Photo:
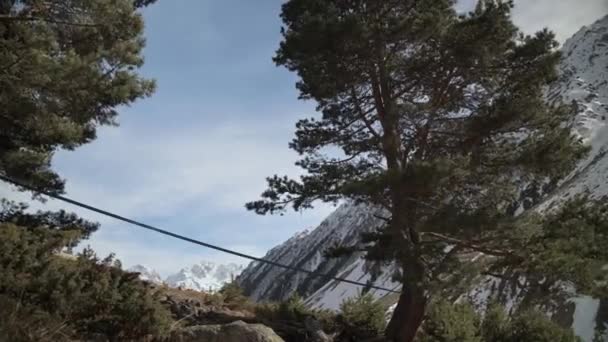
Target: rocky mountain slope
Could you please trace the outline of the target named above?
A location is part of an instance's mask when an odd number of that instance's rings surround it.
[[[574,195],[587,192],[596,198],[608,198],[608,15],[592,25],[582,28],[562,46],[563,57],[559,67],[561,78],[547,89],[547,101],[552,102],[559,101],[576,104],[576,131],[591,147],[591,152],[559,186],[538,204],[534,210],[547,210]],[[357,255],[340,259],[325,259],[322,252],[337,242],[348,244],[356,241],[360,232],[372,229],[380,224],[372,209],[350,204],[343,204],[313,231],[300,233],[268,252],[265,258],[279,262],[354,280],[365,282],[370,279],[369,266]],[[257,263],[251,263],[237,279],[247,294],[256,300],[283,300],[295,292],[306,297],[309,304],[316,307],[335,308],[346,298],[356,293],[359,289],[352,285],[327,281],[304,274],[283,270]],[[589,298],[582,298],[571,304],[566,324],[574,324],[575,331],[587,341],[591,340],[596,323],[606,322],[607,303]],[[474,294],[479,302],[486,300],[492,284],[485,284]],[[391,288],[396,286],[390,280],[390,272],[385,272],[384,276],[375,281],[375,285]],[[387,294],[382,291],[374,291],[378,298]]]
[[[608,126],[608,15],[588,27],[584,27],[564,43],[562,50],[563,57],[559,67],[561,75],[560,80],[550,88],[547,96],[550,101],[556,101],[560,100],[565,103],[574,103],[578,111],[576,118],[576,131],[591,147],[591,151],[587,158],[579,163],[577,167],[565,180],[558,189],[547,198],[541,205],[539,209],[543,210],[577,194],[587,192],[594,198],[605,198],[608,194]]]
[[[171,287],[190,289],[200,291],[215,291],[219,289],[226,283],[237,277],[243,270],[245,266],[232,263],[226,264],[218,264],[206,261],[203,261],[199,263],[182,269],[176,273],[168,276],[164,281],[159,274],[154,270],[141,265],[137,265],[130,268],[129,271],[139,273],[140,279],[160,284],[164,283]]]
[[[362,270],[363,264],[359,255],[338,259],[324,258],[323,252],[337,243],[348,244],[358,241],[360,232],[373,229],[381,223],[374,216],[374,211],[364,206],[342,205],[329,216],[315,230],[301,232],[268,252],[264,258],[297,267],[316,271],[337,276],[345,276],[349,274],[355,280],[365,282],[369,276]],[[294,292],[307,296],[314,293],[319,289],[327,285],[327,279],[312,277],[307,274],[279,268],[254,262],[247,267],[237,279],[249,297],[255,300],[285,300]]]
[[[153,283],[159,284],[163,283],[163,280],[158,272],[145,266],[141,265],[136,265],[128,269],[128,271],[131,272],[139,273],[139,278],[142,280],[147,281]]]

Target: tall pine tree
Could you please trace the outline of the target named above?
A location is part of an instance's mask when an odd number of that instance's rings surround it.
[[[4,174],[49,191],[59,192],[63,191],[63,181],[51,168],[51,158],[59,148],[70,150],[95,139],[98,125],[116,125],[117,107],[130,104],[140,98],[151,95],[155,83],[139,76],[136,71],[143,63],[142,50],[144,45],[142,17],[136,9],[151,4],[154,0],[119,0],[115,1],[97,0],[0,0],[0,172]]]
[[[289,0],[282,7],[283,39],[273,61],[297,73],[300,79],[297,83],[301,98],[316,101],[320,117],[300,120],[297,124],[295,138],[289,146],[303,157],[296,163],[307,172],[299,179],[276,176],[268,178],[269,187],[258,201],[248,203],[247,208],[261,214],[282,212],[290,207],[296,210],[308,208],[317,200],[329,202],[348,199],[378,207],[388,213],[385,227],[363,237],[367,259],[396,263],[400,267],[394,278],[403,284],[402,293],[386,332],[391,341],[412,341],[421,323],[430,297],[438,284],[453,281],[455,277],[446,275],[459,262],[458,253],[473,251],[492,256],[494,273],[514,264],[522,270],[549,271],[548,265],[523,262],[530,255],[523,252],[531,244],[542,250],[544,234],[522,234],[520,229],[551,227],[550,222],[537,217],[526,221],[512,219],[512,205],[518,199],[523,186],[554,183],[570,171],[586,150],[571,133],[572,109],[565,106],[549,106],[543,100],[543,87],[555,79],[559,56],[553,34],[546,29],[528,37],[521,34],[510,18],[513,1],[481,0],[471,13],[459,15],[454,11],[455,0]],[[598,225],[588,224],[592,235]],[[578,260],[588,260],[590,255],[580,255]]]

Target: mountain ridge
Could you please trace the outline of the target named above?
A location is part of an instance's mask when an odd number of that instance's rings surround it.
[[[177,272],[169,275],[164,279],[155,270],[142,265],[134,265],[127,270],[131,272],[139,273],[139,278],[146,281],[158,284],[165,284],[171,287],[189,289],[199,291],[217,291],[225,284],[231,281],[239,275],[246,266],[234,263],[221,264],[208,261],[202,261],[198,263],[181,269]]]

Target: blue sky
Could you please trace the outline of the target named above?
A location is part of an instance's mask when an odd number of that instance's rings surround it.
[[[72,198],[198,239],[261,256],[270,248],[303,229],[315,226],[333,209],[326,204],[302,213],[290,213],[284,216],[258,216],[245,210],[244,203],[256,198],[265,187],[264,177],[275,173],[295,175],[299,172],[293,164],[298,156],[287,148],[296,119],[314,114],[314,104],[298,101],[294,84],[297,77],[284,69],[275,67],[271,60],[280,39],[280,0],[161,0],[145,10],[147,46],[142,74],[158,81],[158,90],[153,96],[121,110],[119,127],[102,128],[96,141],[73,152],[58,152],[53,166],[67,181],[67,194]],[[248,262],[167,238],[59,203],[35,204],[50,209],[65,208],[102,223],[102,227],[87,243],[101,254],[115,252],[125,265],[142,264],[155,268],[164,275],[201,260]],[[581,26],[590,23],[608,12],[604,0],[520,0],[514,14],[514,20],[528,32],[548,26],[556,31],[561,41],[571,35]],[[460,5],[469,8],[474,1],[465,0]],[[25,199],[21,194],[10,194],[15,199]]]

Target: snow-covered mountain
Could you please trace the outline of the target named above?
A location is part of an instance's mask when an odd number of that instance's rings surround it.
[[[559,67],[561,77],[547,89],[547,101],[552,102],[575,103],[577,110],[575,119],[577,132],[591,147],[591,152],[561,184],[532,210],[546,210],[577,194],[587,192],[597,199],[608,198],[608,15],[590,26],[581,28],[575,35],[565,42],[562,48],[562,60]],[[314,230],[300,233],[268,252],[265,258],[278,262],[353,280],[365,282],[370,278],[368,265],[357,255],[339,259],[327,259],[323,257],[323,252],[338,242],[349,244],[358,241],[359,233],[377,227],[381,222],[374,216],[375,210],[362,206],[343,204]],[[257,300],[286,300],[294,291],[307,298],[309,305],[316,307],[337,308],[344,299],[353,295],[359,290],[356,286],[312,277],[307,274],[284,270],[258,263],[251,263],[237,279],[248,295]],[[608,324],[608,300],[597,300],[589,298],[580,298],[568,304],[562,313],[564,324],[573,325],[576,333],[587,341],[591,341],[596,324]],[[486,300],[495,285],[490,281],[473,293],[478,303]],[[397,285],[390,282],[390,270],[373,284],[393,289]],[[377,298],[386,295],[383,291],[374,291]]]
[[[608,151],[608,15],[590,26],[582,28],[572,37],[565,42],[562,49],[562,61],[559,67],[562,78],[551,87],[547,96],[550,101],[556,101],[560,100],[565,103],[574,103],[579,111],[576,117],[576,131],[591,147],[591,151],[587,158],[579,163],[577,167],[565,180],[558,189],[539,208],[543,210],[577,194],[587,192],[593,197],[598,199],[605,198],[608,194],[608,159],[606,155]]]
[[[139,278],[142,280],[158,284],[162,283],[163,281],[159,273],[156,271],[152,269],[142,265],[136,265],[128,269],[128,271],[131,272],[139,273]]]
[[[228,264],[218,264],[211,262],[201,262],[190,267],[181,269],[178,273],[171,275],[165,279],[168,286],[187,288],[202,291],[214,291],[219,289],[226,283],[237,277],[243,270],[245,266],[232,263]]]
[[[137,265],[130,268],[129,271],[140,273],[140,279],[160,284],[164,283],[171,287],[192,289],[199,291],[215,291],[220,289],[225,283],[229,282],[238,276],[243,270],[245,266],[233,263],[225,264],[218,264],[206,261],[203,261],[199,263],[182,269],[176,273],[168,276],[164,281],[157,272],[142,265]]]

